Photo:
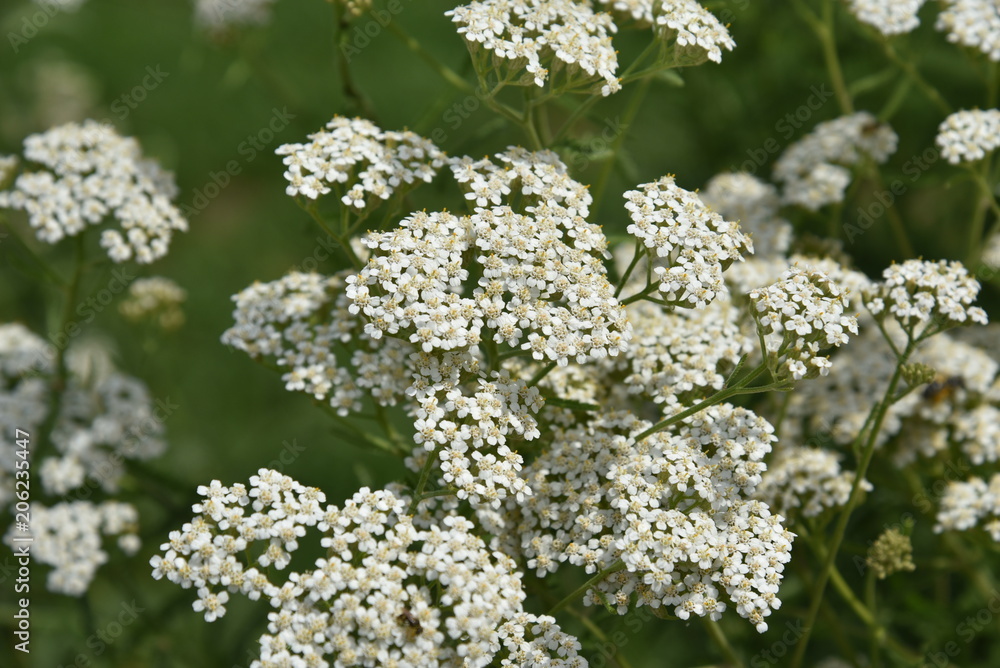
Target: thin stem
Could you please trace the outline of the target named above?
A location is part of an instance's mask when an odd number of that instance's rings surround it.
[[[818,16],[807,6],[803,0],[793,0],[794,8],[810,27],[820,42],[828,75],[842,114],[847,115],[853,113],[853,105],[850,94],[846,85],[836,49],[833,15],[833,0],[823,0],[822,19]]]
[[[617,299],[630,277],[632,272],[642,256],[644,247],[638,238],[636,238],[633,258],[622,276],[613,296]]]
[[[347,55],[347,48],[350,37],[350,22],[341,3],[332,2],[335,22],[335,53],[334,57],[341,81],[341,86],[345,97],[353,101],[361,113],[372,119],[376,118],[374,110],[367,98],[356,85],[351,72]]]
[[[713,640],[720,649],[725,657],[728,664],[735,668],[743,668],[744,664],[737,654],[725,635],[718,622],[712,620],[707,618],[702,618],[705,626]]]
[[[475,94],[474,87],[453,70],[439,60],[422,46],[418,41],[407,33],[399,26],[397,21],[393,20],[388,22],[388,27],[391,33],[401,41],[406,47],[423,60],[438,74],[447,82],[462,92],[469,94]]]
[[[987,209],[992,210],[995,216],[1000,220],[1000,207],[987,180],[990,170],[991,156],[987,156],[981,162],[978,169],[973,168],[969,169],[980,193],[980,198],[969,232],[967,255],[967,266],[974,270],[980,258]]]
[[[651,79],[644,79],[635,91],[623,116],[620,130],[613,143],[610,156],[603,166],[598,178],[593,196],[593,211],[598,212],[604,194],[615,166],[625,138],[637,114],[650,85]]]
[[[336,241],[347,256],[352,265],[356,270],[360,270],[364,265],[355,253],[348,240],[334,232],[319,213],[315,204],[302,205],[300,201],[300,206],[307,212],[326,234]]]
[[[899,56],[890,40],[884,38],[880,39],[883,50],[888,58],[913,81],[933,104],[946,116],[952,113],[951,107],[936,88],[929,83],[920,73],[911,60]]]
[[[799,668],[802,664],[813,627],[840,547],[843,541],[849,520],[863,493],[862,483],[872,460],[878,435],[901,377],[902,367],[908,359],[915,346],[911,338],[896,366],[894,373],[882,398],[872,410],[876,416],[873,422],[853,481],[850,495],[847,502],[838,517],[831,543],[812,592],[810,604],[802,637],[797,644],[791,664],[792,668]]]
[[[624,656],[620,656],[618,651],[619,647],[618,643],[612,642],[600,626],[593,621],[589,616],[582,613],[575,608],[571,606],[567,608],[567,612],[577,617],[593,636],[602,643],[602,647],[609,647],[613,649],[610,655],[606,654],[619,668],[632,668],[631,664]]]
[[[422,468],[417,486],[415,489],[408,512],[409,515],[413,515],[416,511],[418,504],[422,500],[422,496],[431,472],[436,462],[441,445],[438,447],[428,454],[427,460]]]
[[[581,597],[589,590],[602,581],[609,575],[625,569],[625,565],[623,561],[619,559],[608,567],[594,575],[585,583],[579,587],[552,608],[548,613],[549,616],[554,616],[555,614]]]
[[[746,394],[751,394],[765,392],[785,387],[785,383],[772,383],[764,386],[749,388],[748,384],[767,369],[766,364],[761,364],[749,373],[735,385],[719,391],[707,399],[676,414],[659,422],[648,429],[635,436],[635,442],[639,442],[651,435],[669,427],[707,408],[722,402],[731,397]]]
[[[550,372],[557,366],[557,361],[552,361],[534,374],[527,384],[528,387],[534,387]]]
[[[915,252],[908,238],[904,224],[895,205],[895,201],[885,208],[887,217],[898,247],[904,258],[910,258],[915,256]],[[886,191],[885,183],[879,171],[874,165],[869,165],[870,171],[876,187],[880,191]]]

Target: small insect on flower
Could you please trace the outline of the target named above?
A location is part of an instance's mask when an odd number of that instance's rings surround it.
[[[408,639],[411,643],[418,636],[422,633],[423,629],[419,621],[412,613],[409,608],[404,607],[402,612],[397,617],[397,621],[405,628]]]
[[[938,404],[953,397],[957,390],[965,388],[965,380],[960,376],[956,376],[946,377],[940,376],[926,385],[922,393],[922,398],[934,405]]]

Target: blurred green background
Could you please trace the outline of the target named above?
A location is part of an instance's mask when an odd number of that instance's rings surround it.
[[[0,24],[0,153],[19,153],[23,137],[67,120],[108,119],[177,175],[181,203],[197,207],[196,196],[235,159],[241,172],[190,220],[191,232],[177,236],[166,259],[133,273],[170,276],[188,291],[186,326],[168,336],[139,335],[110,306],[87,331],[111,344],[120,368],[148,383],[153,395],[180,406],[167,422],[169,451],[137,478],[124,495],[141,508],[143,547],[136,559],[126,560],[115,550],[86,601],[48,594],[42,585],[45,568],[35,565],[32,593],[33,639],[31,657],[12,656],[5,617],[0,666],[246,666],[266,619],[263,607],[234,600],[225,619],[209,626],[190,607],[194,594],[149,578],[148,560],[168,531],[189,518],[196,486],[217,478],[225,484],[245,480],[261,466],[277,467],[304,483],[321,487],[335,504],[364,484],[380,485],[405,475],[400,462],[352,445],[304,395],[286,393],[278,377],[218,342],[231,320],[231,296],[256,280],[275,280],[313,254],[320,231],[285,194],[281,160],[272,151],[283,143],[300,141],[335,115],[358,112],[337,71],[333,8],[321,0],[277,1],[272,22],[214,38],[193,26],[192,5],[180,0],[89,0],[77,11],[54,14],[15,52],[9,42],[41,9],[23,0],[2,0]],[[839,115],[832,97],[796,129],[784,124],[827,79],[818,45],[786,3],[735,1],[708,3],[730,26],[738,47],[718,65],[708,64],[682,72],[683,87],[657,80],[622,141],[621,156],[596,219],[611,233],[623,233],[625,217],[617,193],[672,172],[684,188],[698,188],[717,172],[749,167],[766,179],[777,152],[817,123]],[[918,254],[931,258],[962,258],[966,225],[973,203],[971,183],[941,161],[911,182],[903,169],[932,145],[942,114],[904,79],[850,17],[841,11],[839,41],[847,79],[858,83],[857,107],[875,112],[896,109],[889,119],[900,137],[899,149],[883,171],[887,184],[899,177],[909,186],[899,205]],[[467,98],[404,47],[391,30],[380,30],[349,63],[356,83],[385,129],[440,130],[448,153],[482,155],[524,139],[482,105],[456,126],[454,106]],[[636,667],[707,665],[720,659],[700,625],[635,618],[624,620],[595,613],[609,635],[621,631],[620,650]],[[934,8],[927,6],[922,28],[895,43],[958,108],[985,107],[984,70],[932,29]],[[0,244],[0,321],[21,321],[39,333],[52,330],[62,304],[59,292],[16,270],[10,244]],[[396,23],[454,70],[473,80],[465,47],[443,12],[454,3],[404,0]],[[619,124],[632,93],[629,89],[598,104],[577,139],[595,153],[576,177],[593,183],[611,152],[602,150],[601,132]],[[782,639],[801,610],[783,608],[763,638],[732,614],[724,627],[748,659]],[[846,250],[871,276],[900,255],[882,220]],[[71,249],[37,245],[22,218],[12,217],[21,237],[66,274]],[[260,150],[250,143],[271,121],[277,109],[295,117]],[[131,109],[127,98],[148,74],[149,67],[167,74]],[[648,40],[646,33],[623,32],[615,40],[625,61]],[[981,637],[970,654],[999,665],[1000,655]],[[91,295],[107,285],[111,267],[104,266],[81,291]],[[824,233],[823,217],[794,219],[799,232]],[[420,192],[421,203],[447,202],[434,185]],[[123,604],[133,601],[145,610],[126,625]],[[110,636],[119,620],[126,626],[111,644],[94,637],[99,630]],[[983,301],[996,316],[996,283],[987,287]],[[813,641],[815,657],[832,648],[822,633]],[[565,594],[579,581],[570,573],[555,585]],[[781,597],[791,599],[798,582],[789,576]],[[613,665],[587,646],[594,666]],[[10,580],[0,585],[0,598],[10,602]],[[865,185],[857,201],[870,202],[871,185]],[[322,272],[340,268],[335,259],[319,266]],[[355,25],[368,26],[375,19],[365,15]]]

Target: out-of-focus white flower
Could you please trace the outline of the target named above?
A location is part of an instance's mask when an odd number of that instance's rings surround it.
[[[700,194],[703,201],[725,219],[736,221],[742,231],[752,238],[754,258],[772,262],[772,257],[788,252],[792,239],[792,226],[788,221],[779,217],[780,199],[776,187],[746,173],[723,173],[712,178]]]
[[[814,517],[828,509],[842,506],[847,503],[855,475],[854,471],[842,471],[837,453],[818,447],[784,446],[778,448],[774,457],[770,462],[755,495],[775,510],[790,515],[796,511],[805,517]],[[865,491],[869,491],[874,487],[866,480],[860,484]]]
[[[917,15],[925,0],[848,0],[849,8],[858,20],[875,28],[884,35],[889,36],[907,33],[919,26],[919,19]]]
[[[868,112],[858,112],[834,120],[818,124],[813,131],[785,150],[774,165],[774,178],[783,184],[782,198],[785,203],[795,204],[814,211],[825,205],[842,201],[847,186],[850,182],[850,171],[845,168],[855,166],[866,158],[882,164],[896,149],[898,137],[889,125],[880,122]]]
[[[952,164],[980,160],[1000,146],[1000,110],[995,109],[981,110],[976,109],[956,112],[950,115],[940,124],[936,141],[941,150],[942,155]]]
[[[172,176],[151,161],[142,159],[138,143],[134,139],[120,137],[112,126],[88,120],[81,124],[71,123],[25,138],[25,162],[40,165],[40,170],[27,169],[18,176],[11,190],[0,192],[0,207],[25,210],[38,238],[49,243],[82,233],[88,225],[97,225],[112,217],[121,228],[104,228],[100,243],[116,263],[134,259],[140,263],[149,263],[166,255],[174,231],[187,231],[187,222],[171,201],[178,195]]]
[[[979,50],[985,54],[993,61],[1000,61],[1000,8],[994,0],[945,0],[945,8],[938,16],[936,28],[947,33],[948,41]]]
[[[165,277],[150,277],[135,280],[130,284],[127,296],[119,305],[119,311],[124,317],[133,322],[149,319],[154,321],[160,327],[166,330],[178,329],[184,322],[185,318],[181,305],[187,298],[186,292],[175,282]]]

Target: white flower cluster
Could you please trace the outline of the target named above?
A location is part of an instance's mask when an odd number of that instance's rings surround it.
[[[894,264],[883,270],[883,281],[875,284],[865,298],[865,305],[876,318],[892,317],[911,333],[918,324],[926,324],[925,329],[920,333],[937,331],[952,326],[975,323],[986,324],[989,318],[982,308],[970,306],[976,299],[981,287],[960,262],[912,260]]]
[[[623,359],[628,373],[624,380],[630,392],[670,406],[705,396],[713,391],[721,390],[727,377],[743,355],[756,349],[756,340],[741,328],[742,311],[728,299],[718,299],[701,310],[682,309],[668,312],[658,305],[642,301],[631,304],[627,309],[633,328],[633,338]]]
[[[848,342],[848,333],[858,335],[857,318],[844,314],[849,302],[842,288],[822,272],[809,268],[792,267],[774,284],[749,292],[751,315],[756,323],[758,334],[766,348],[768,366],[776,380],[790,378],[797,380],[827,374],[832,366],[828,356],[820,356],[820,351],[832,347],[838,347]]]
[[[138,532],[138,513],[132,505],[113,501],[97,503],[86,501],[69,501],[48,506],[36,502],[31,504],[31,532],[32,540],[31,555],[33,560],[52,567],[46,578],[47,587],[51,591],[71,596],[84,596],[98,568],[108,561],[108,555],[102,547],[102,536],[117,536],[117,546],[128,556],[134,556],[140,546]],[[13,541],[20,536],[12,525],[4,537],[4,542],[12,548],[20,544]]]
[[[632,223],[626,230],[639,239],[647,250],[655,252],[653,270],[660,294],[669,304],[702,309],[726,290],[721,273],[735,261],[743,261],[743,253],[753,253],[751,238],[741,232],[738,224],[728,221],[705,205],[699,196],[676,185],[672,176],[665,176],[655,182],[640,185],[637,190],[628,191],[624,195]]]
[[[222,335],[222,342],[283,370],[282,380],[289,391],[300,391],[327,402],[341,416],[361,410],[363,397],[367,394],[381,406],[395,405],[411,382],[404,362],[412,347],[393,338],[376,347],[361,331],[361,323],[348,310],[349,302],[344,291],[344,272],[328,278],[314,273],[292,272],[281,279],[268,283],[256,283],[233,297],[237,307],[233,314],[235,324]],[[338,352],[347,363],[338,361]]]
[[[782,197],[785,203],[798,205],[814,211],[825,205],[842,201],[845,190],[851,179],[850,167],[857,165],[866,158],[882,164],[896,149],[898,137],[888,125],[880,122],[868,112],[858,112],[834,120],[818,124],[813,131],[785,150],[774,165],[774,178],[784,186]]]
[[[478,207],[501,200],[501,193],[515,188],[529,201],[523,215],[504,205],[477,209],[472,216],[418,212],[404,219],[394,231],[367,234],[364,241],[373,255],[358,275],[347,278],[352,312],[365,314],[365,330],[374,340],[386,335],[405,338],[426,352],[465,350],[487,338],[495,343],[531,351],[535,359],[546,359],[564,365],[572,358],[580,363],[618,353],[625,348],[631,331],[602,262],[607,242],[599,228],[584,221],[590,196],[581,197],[582,186],[571,180],[553,154],[510,153],[499,157],[517,165],[504,171],[465,161],[455,164],[458,181],[468,183]],[[481,275],[471,290],[469,267],[481,267]]]
[[[594,12],[590,4],[566,0],[477,0],[445,12],[458,27],[458,32],[465,39],[474,60],[478,61],[478,48],[490,51],[493,66],[499,70],[507,60],[507,72],[500,76],[500,81],[516,81],[518,73],[525,70],[536,86],[545,87],[547,79],[555,87],[554,77],[561,73],[565,78],[564,85],[571,89],[590,84],[595,79],[602,79],[601,94],[607,96],[621,89],[617,76],[617,54],[610,37],[617,29],[610,15]]]
[[[792,239],[792,226],[788,221],[779,217],[780,199],[776,187],[746,173],[724,173],[711,178],[701,196],[702,200],[723,218],[736,221],[742,231],[752,238],[754,258],[764,258],[766,262],[773,262],[772,257],[788,252]]]
[[[765,468],[761,460],[770,450],[774,439],[772,426],[748,410],[723,404],[707,409],[668,432],[659,432],[637,443],[632,435],[651,426],[627,413],[607,414],[595,418],[588,424],[556,432],[552,447],[525,469],[526,478],[536,493],[522,504],[508,504],[506,516],[490,516],[499,526],[488,527],[511,553],[524,556],[541,577],[553,572],[565,561],[595,574],[621,560],[626,568],[607,577],[588,592],[584,603],[592,604],[601,599],[624,615],[632,605],[665,606],[683,620],[693,615],[718,619],[727,606],[723,596],[762,633],[768,628],[764,618],[781,603],[776,595],[793,537],[761,501],[749,500]]]
[[[824,274],[844,289],[844,295],[848,300],[850,310],[855,312],[864,311],[863,294],[870,289],[872,282],[865,274],[847,266],[841,261],[832,257],[809,255],[795,253],[787,258],[771,256],[753,257],[744,262],[730,268],[725,277],[732,291],[738,294],[749,292],[780,280],[783,273],[793,267],[817,271]]]
[[[628,15],[635,21],[649,24],[653,24],[653,8],[655,0],[598,0],[602,5],[610,5],[614,11],[623,13]]]
[[[271,7],[276,0],[196,0],[195,11],[195,22],[201,27],[214,32],[221,32],[233,26],[265,24],[269,19]]]
[[[956,112],[950,115],[940,124],[936,141],[941,150],[941,154],[952,164],[980,160],[1000,146],[1000,110],[996,109],[981,110],[977,109]]]
[[[722,49],[733,50],[736,45],[725,26],[710,12],[695,0],[656,0],[654,7],[655,26],[658,34],[672,50],[672,61],[677,66],[697,65],[709,60],[720,64],[722,57]]]
[[[985,54],[993,61],[1000,61],[1000,8],[994,0],[945,0],[945,9],[939,14],[936,29],[947,33],[948,41],[979,50]]]
[[[926,0],[848,0],[849,8],[851,12],[859,21],[875,28],[884,35],[891,36],[910,32],[919,26],[918,12]]]
[[[119,304],[119,312],[127,319],[133,322],[152,320],[160,327],[166,330],[176,329],[184,323],[185,317],[180,305],[186,300],[187,294],[176,282],[164,277],[138,278],[130,284],[127,295]]]
[[[971,461],[980,463],[1000,460],[994,410],[1000,399],[997,377],[1000,365],[981,349],[955,340],[947,334],[938,334],[921,345],[913,359],[937,372],[936,378],[892,404],[887,412],[876,442],[880,446],[894,438],[893,460],[900,466],[907,465],[919,456],[933,457],[955,446]],[[837,365],[827,377],[800,387],[790,398],[783,436],[792,439],[805,437],[799,429],[813,435],[828,434],[834,443],[842,446],[850,444],[865,424],[871,408],[871,398],[884,392],[895,370],[895,356],[875,327],[867,327],[857,340],[839,355]],[[885,323],[898,348],[905,343],[905,334],[890,323]]]
[[[124,472],[123,462],[129,459],[148,459],[161,453],[164,447],[162,419],[155,413],[147,389],[137,380],[115,373],[86,382],[77,366],[78,356],[68,355],[70,372],[48,440],[55,448],[42,459],[35,457],[30,462],[39,483],[38,492],[65,499],[51,505],[38,498],[32,505],[33,556],[40,562],[54,567],[47,580],[51,591],[78,596],[86,591],[97,568],[107,560],[107,554],[100,549],[102,536],[120,535],[119,546],[130,555],[138,549],[137,514],[132,505],[111,501],[71,500],[92,498],[98,489],[107,494],[114,493]],[[21,325],[0,325],[0,430],[13,435],[18,428],[29,432],[37,445],[42,426],[53,408],[52,385],[56,357],[54,348]],[[0,511],[15,501],[16,462],[22,461],[14,438],[0,439]],[[4,539],[11,545],[15,528],[12,524]]]
[[[994,541],[1000,542],[1000,472],[992,476],[988,483],[981,478],[975,477],[966,482],[951,482],[944,493],[936,519],[935,532],[969,530],[979,525],[989,533]]]
[[[286,189],[287,194],[315,199],[336,189],[343,204],[362,210],[388,199],[395,193],[402,194],[419,182],[430,182],[445,161],[445,156],[432,142],[409,131],[384,131],[369,121],[336,116],[326,125],[326,129],[309,135],[310,142],[283,145],[276,150],[276,154],[286,156],[283,161],[288,168],[284,175],[289,184]]]
[[[416,668],[444,666],[535,665],[555,668],[587,666],[578,654],[579,642],[562,632],[552,618],[529,615],[521,608],[525,597],[514,560],[498,552],[491,552],[473,532],[473,524],[458,514],[441,511],[431,522],[416,522],[407,512],[409,500],[405,496],[363,488],[341,507],[325,505],[325,494],[272,470],[261,469],[247,487],[239,483],[227,488],[216,481],[197,489],[204,499],[192,508],[199,514],[170,536],[150,562],[155,579],[164,578],[199,593],[193,607],[211,621],[223,616],[231,593],[269,602],[268,627],[260,639],[261,655],[251,668],[276,668],[280,666],[393,666]],[[300,540],[317,530],[328,553],[308,570],[289,569]],[[288,573],[279,584],[270,568]],[[536,663],[521,663],[528,656]]]
[[[798,446],[785,446],[777,450],[754,495],[772,508],[789,516],[797,510],[804,517],[814,517],[829,509],[843,506],[849,499],[855,472],[841,470],[839,457],[835,452],[820,447]],[[865,479],[860,485],[867,492],[874,487]]]
[[[441,360],[426,354],[413,355],[419,376],[409,390],[418,406],[414,411],[415,442],[438,459],[441,472],[439,484],[457,489],[457,498],[468,499],[474,506],[487,505],[498,507],[508,496],[520,501],[532,492],[518,475],[523,463],[522,457],[508,446],[508,439],[516,437],[531,441],[541,435],[534,416],[542,409],[543,402],[537,388],[529,387],[524,379],[512,379],[507,371],[493,371],[488,380],[477,372],[471,391],[458,384],[462,369],[455,362],[472,362],[471,369],[478,370],[478,365],[466,355],[446,355]],[[406,463],[417,471],[423,457],[411,457]]]
[[[140,263],[149,263],[166,255],[174,231],[187,231],[187,222],[171,201],[178,194],[171,175],[163,171],[153,162],[142,159],[138,143],[134,139],[120,137],[112,126],[88,120],[81,124],[71,123],[25,138],[25,160],[40,165],[42,169],[21,173],[11,191],[0,192],[0,208],[24,209],[38,237],[49,244],[82,233],[88,225],[98,225],[110,216],[117,220],[122,229],[104,229],[100,243],[116,263],[134,259]]]

